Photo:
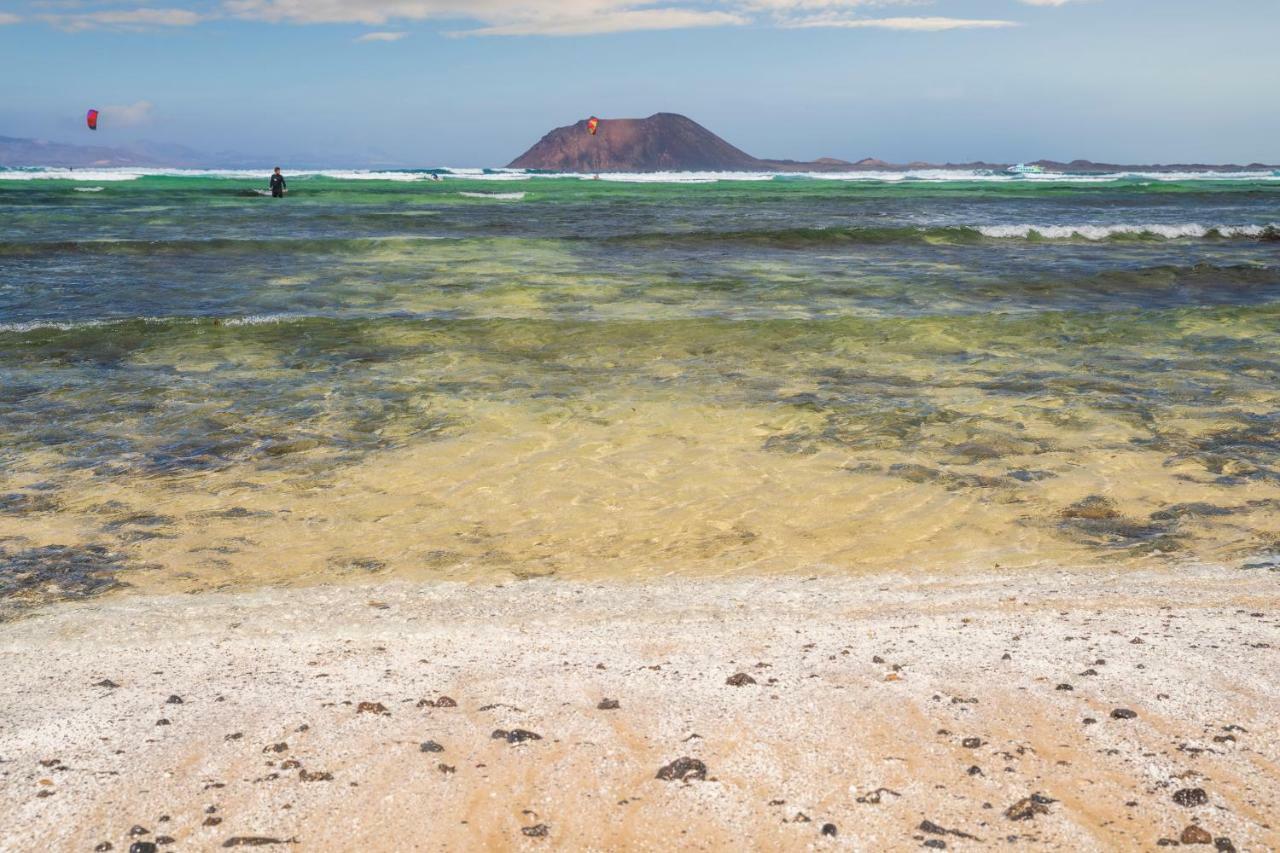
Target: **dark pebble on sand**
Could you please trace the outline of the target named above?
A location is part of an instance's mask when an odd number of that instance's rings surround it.
[[[740,672],[729,677],[726,681],[727,685],[738,687],[749,685],[753,685],[757,683],[754,678],[745,673]]]
[[[969,737],[961,740],[961,745],[966,748],[974,749],[982,746],[982,742],[980,738],[976,737]]]
[[[155,726],[167,726],[171,725],[170,721],[165,718],[161,718],[156,721]]]
[[[1187,788],[1176,791],[1172,796],[1173,801],[1180,806],[1189,807],[1204,805],[1208,802],[1208,796],[1204,789],[1200,788]]]
[[[132,837],[149,834],[149,830],[139,825],[135,825],[129,830],[128,835]]]
[[[166,701],[166,704],[183,704],[183,700],[180,696],[176,695],[170,695]]]
[[[288,751],[288,746],[287,742],[280,742],[275,744],[269,745],[263,749],[263,753],[282,753]]]
[[[605,698],[600,701],[596,707],[600,710],[615,710],[620,708],[620,704],[618,700]]]
[[[1182,844],[1187,845],[1207,845],[1213,843],[1213,838],[1211,834],[1199,826],[1193,825],[1188,825],[1182,832],[1179,839]]]
[[[223,842],[222,847],[229,848],[243,846],[258,846],[282,844],[297,844],[296,839],[280,839],[272,837],[256,836],[234,836]]]
[[[362,701],[357,706],[357,713],[371,713],[377,715],[390,715],[389,710],[382,704],[378,702],[374,702]]]
[[[1007,819],[1017,821],[1033,819],[1036,815],[1049,813],[1048,802],[1053,802],[1047,798],[1034,795],[1018,801],[1006,809],[1004,813]]]
[[[1059,691],[1073,691],[1074,689],[1072,685],[1068,683],[1059,683],[1055,689]]]
[[[832,837],[836,837],[838,833],[838,830],[835,824],[831,823],[825,823],[821,828],[821,835]]]
[[[109,679],[104,679],[95,683],[93,686],[101,687],[111,689],[118,688],[120,685]]]
[[[970,776],[979,776],[984,775],[982,770],[978,765],[973,765],[968,768],[967,773]]]
[[[1090,717],[1085,717],[1082,721],[1082,725],[1092,725],[1097,723],[1097,719]]]
[[[688,757],[681,757],[659,769],[656,775],[657,779],[665,781],[677,781],[706,780],[707,768],[702,761]]]
[[[1116,708],[1110,714],[1111,718],[1121,720],[1133,719],[1137,717],[1137,713],[1131,710],[1122,708]]]
[[[157,849],[157,844],[147,841],[136,841],[131,844],[129,848],[129,853],[156,853]]]
[[[157,836],[155,840],[157,845],[172,845],[176,843],[176,839],[170,836],[165,835],[161,836]]]
[[[202,826],[211,827],[219,825],[224,820],[220,817],[210,815],[205,818]]]
[[[940,839],[930,839],[923,842],[924,847],[932,849],[946,849],[946,842]]]
[[[456,767],[443,763],[441,763],[436,766],[438,771],[446,775],[456,773]]]
[[[432,740],[430,740],[420,744],[420,751],[426,753],[438,753],[444,751],[444,747],[438,743]]]
[[[1219,837],[1214,840],[1215,849],[1220,853],[1236,853],[1236,849],[1230,839],[1226,837]]]
[[[522,729],[504,730],[499,729],[492,732],[491,739],[502,739],[512,744],[517,744],[532,740],[541,740],[542,736],[531,731]]]
[[[521,830],[522,834],[528,837],[540,838],[549,836],[549,827],[544,824],[537,824],[532,826],[524,827]]]
[[[95,853],[105,853],[114,849],[112,843],[108,841],[103,841],[96,845],[94,848]]]
[[[299,772],[299,779],[304,782],[327,781],[333,781],[333,773],[321,771],[309,771],[304,769]]]

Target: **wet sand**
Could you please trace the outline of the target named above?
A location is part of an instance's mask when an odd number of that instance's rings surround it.
[[[625,849],[971,849],[1134,850],[1208,838],[1206,849],[1266,850],[1280,848],[1280,614],[1275,571],[1201,567],[1123,572],[1099,568],[929,577],[882,574],[853,579],[781,577],[595,583],[548,579],[493,585],[406,582],[176,595],[118,595],[52,606],[0,628],[0,850],[126,849],[139,838],[165,849],[211,849],[256,839],[268,850]]]

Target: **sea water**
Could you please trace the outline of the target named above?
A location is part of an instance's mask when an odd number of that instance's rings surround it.
[[[1280,183],[1271,175],[994,176],[958,173],[835,176],[703,175],[563,176],[476,170],[389,173],[337,171],[290,175],[287,199],[262,197],[265,173],[125,170],[0,170],[0,594],[10,606],[119,589],[190,591],[387,576],[494,581],[528,577],[617,578],[747,573],[958,572],[1038,566],[1266,565],[1280,549]]]

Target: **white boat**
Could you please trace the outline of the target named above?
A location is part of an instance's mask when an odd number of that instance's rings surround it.
[[[1042,166],[1034,165],[1029,165],[1021,163],[1008,168],[1007,173],[1015,175],[1037,175],[1046,173]]]

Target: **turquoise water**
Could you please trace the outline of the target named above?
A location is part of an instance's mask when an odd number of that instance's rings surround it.
[[[913,569],[1054,561],[1259,560],[1276,550],[1280,491],[1280,181],[1268,178],[848,181],[811,179],[646,183],[500,175],[403,180],[292,176],[287,200],[259,196],[263,182],[240,176],[102,176],[0,181],[0,593],[22,600],[100,591],[115,584],[190,589],[380,572],[447,577]]]

